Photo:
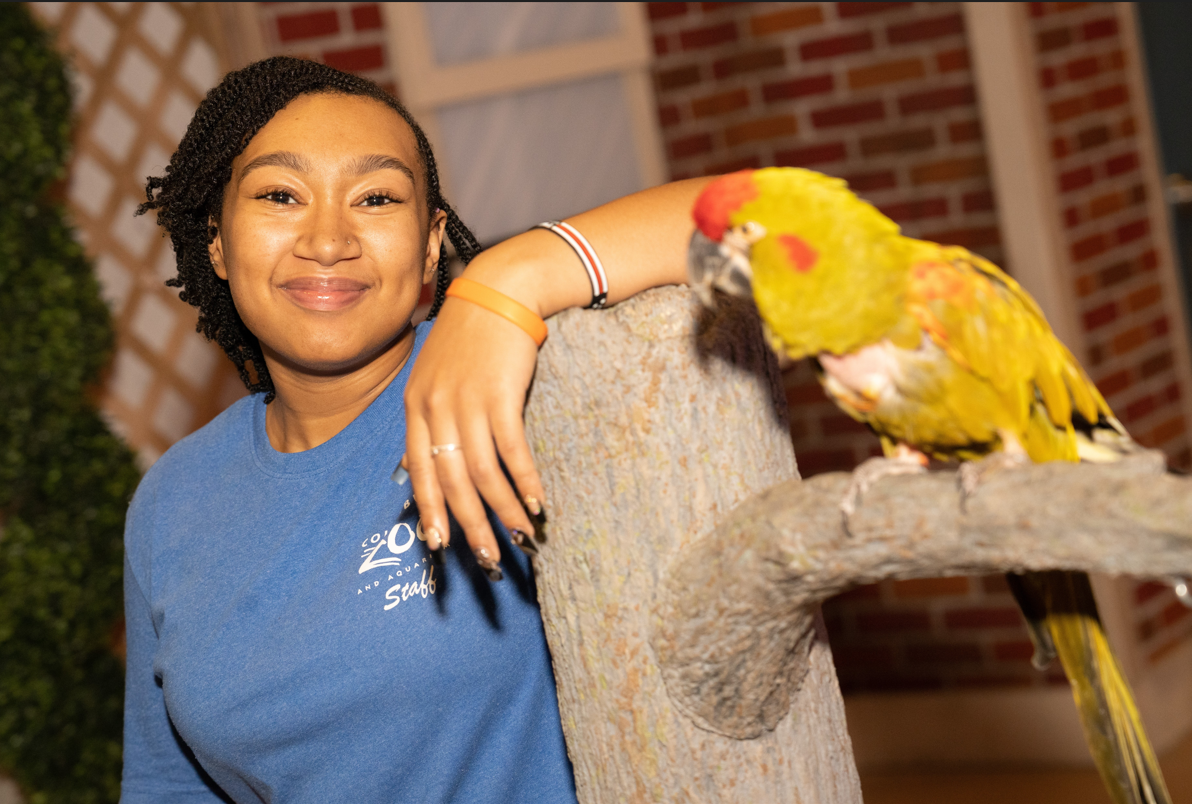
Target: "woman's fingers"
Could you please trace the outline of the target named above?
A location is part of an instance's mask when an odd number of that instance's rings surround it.
[[[432,552],[449,545],[449,524],[444,497],[430,453],[430,439],[425,420],[421,417],[410,414],[407,421],[407,452],[402,461],[409,474],[418,511],[423,536]]]
[[[485,410],[481,409],[465,414],[459,421],[468,428],[463,433],[464,442],[467,446],[464,456],[472,483],[509,532],[513,541],[532,554],[536,549],[533,544],[534,526],[509,482],[499,460]]]
[[[446,509],[448,505],[465,533],[468,547],[492,580],[499,580],[502,576],[499,566],[500,549],[483,504],[477,495],[466,458],[467,452],[483,448],[486,441],[491,454],[491,437],[472,439],[472,443],[479,446],[470,449],[451,423],[436,423],[435,432],[441,434],[434,437],[429,436],[430,427],[423,417],[409,416],[407,446],[409,451],[402,461],[408,470],[418,504],[423,537],[432,551],[448,545],[450,532]],[[516,502],[511,490],[506,492],[506,497]],[[438,417],[451,422],[454,416]]]
[[[516,487],[520,502],[529,513],[535,517],[541,516],[545,499],[545,493],[526,439],[520,404],[495,405],[491,420],[493,438],[498,453]]]
[[[449,506],[456,520],[464,530],[467,543],[481,567],[485,570],[491,580],[500,580],[502,576],[499,564],[500,550],[483,504],[477,493],[469,471],[467,453],[476,447],[461,439],[456,430],[446,430],[436,427],[433,431],[434,442],[430,448],[437,478]]]

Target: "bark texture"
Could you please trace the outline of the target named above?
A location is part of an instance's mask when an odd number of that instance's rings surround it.
[[[561,712],[581,802],[802,802],[854,804],[862,800],[834,668],[817,608],[791,607],[788,628],[770,621],[756,645],[772,676],[741,674],[753,686],[736,690],[716,688],[719,701],[735,696],[761,701],[765,727],[745,734],[718,727],[685,697],[668,695],[651,635],[668,632],[664,619],[699,619],[658,644],[689,657],[693,638],[702,649],[755,656],[739,644],[740,630],[724,629],[704,615],[713,600],[757,600],[756,589],[768,588],[769,568],[754,577],[716,549],[721,529],[711,530],[745,500],[785,480],[799,488],[777,365],[763,344],[752,304],[728,303],[715,315],[705,314],[685,288],[650,291],[607,311],[569,311],[552,319],[526,412],[527,433],[548,494],[547,540],[536,563],[540,599],[558,682]],[[697,574],[708,601],[694,600],[663,584],[670,566]],[[697,544],[706,565],[696,571],[683,556]],[[758,615],[773,617],[783,604],[776,599]],[[703,626],[725,635],[729,642],[698,633]]]
[[[1192,575],[1192,479],[1167,474],[1162,453],[1149,452],[1109,465],[1050,463],[989,471],[973,495],[962,499],[955,471],[886,478],[869,489],[845,533],[839,508],[851,476],[843,473],[823,474],[803,483],[785,482],[740,506],[709,536],[692,542],[668,569],[654,642],[664,678],[675,703],[703,727],[734,737],[750,738],[774,728],[810,666],[804,645],[814,637],[814,614],[823,600],[853,586],[885,579],[981,574],[1006,571],[1060,569],[1161,578]]]

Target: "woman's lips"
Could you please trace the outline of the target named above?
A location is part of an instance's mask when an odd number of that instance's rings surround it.
[[[360,281],[342,277],[301,277],[284,282],[280,288],[294,303],[303,308],[319,311],[334,311],[343,309],[352,305],[368,290],[368,286]]]

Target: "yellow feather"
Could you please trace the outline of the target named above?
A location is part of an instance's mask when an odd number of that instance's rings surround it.
[[[1146,737],[1140,716],[1123,673],[1110,648],[1100,621],[1087,576],[1082,573],[1052,572],[1045,574],[1044,582],[1050,611],[1047,621],[1058,655],[1068,677],[1089,744],[1105,784],[1115,804],[1159,804],[1170,800],[1157,759]]]

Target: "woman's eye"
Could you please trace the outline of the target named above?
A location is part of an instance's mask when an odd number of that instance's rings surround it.
[[[366,197],[362,202],[362,206],[371,207],[380,207],[392,204],[397,203],[397,200],[387,195],[381,194],[374,194]]]
[[[290,193],[282,190],[274,190],[262,194],[258,196],[259,199],[266,200],[276,204],[285,205],[294,204],[298,202]]]

